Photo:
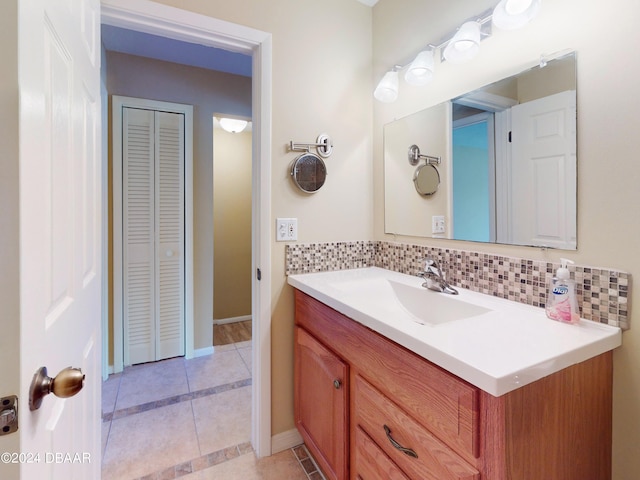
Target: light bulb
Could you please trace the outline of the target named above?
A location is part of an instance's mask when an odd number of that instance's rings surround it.
[[[480,38],[480,23],[473,21],[463,24],[446,46],[443,54],[446,60],[452,63],[462,63],[472,59],[476,55],[479,50]]]
[[[492,22],[498,28],[505,30],[512,30],[520,28],[524,26],[532,20],[537,14],[541,4],[541,0],[501,0],[494,10],[492,16]]]
[[[521,14],[531,6],[532,0],[507,0],[505,7],[506,12],[510,15],[517,15]]]

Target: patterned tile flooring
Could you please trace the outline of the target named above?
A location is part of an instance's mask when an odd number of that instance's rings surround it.
[[[126,368],[123,373],[110,376],[103,384],[102,431],[103,462],[102,475],[103,480],[160,480],[182,478],[187,480],[226,479],[252,480],[271,479],[303,480],[321,478],[310,463],[305,447],[297,447],[263,459],[257,459],[250,445],[251,391],[251,340],[216,347],[213,355],[187,360],[181,357]]]

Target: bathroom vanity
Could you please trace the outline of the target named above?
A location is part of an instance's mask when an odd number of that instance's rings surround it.
[[[463,290],[457,299],[423,289],[419,278],[375,268],[358,270],[289,276],[289,283],[295,287],[295,421],[304,441],[328,479],[513,480],[610,480],[611,476],[612,349],[621,344],[620,329],[582,320],[578,326],[559,324],[545,318],[543,310]]]

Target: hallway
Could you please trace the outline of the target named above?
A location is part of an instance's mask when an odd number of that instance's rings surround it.
[[[103,384],[102,413],[102,449],[103,455],[102,478],[106,480],[163,479],[184,478],[190,480],[219,478],[248,480],[261,479],[315,480],[320,478],[302,446],[264,459],[256,460],[250,444],[251,426],[251,341],[216,346],[214,354],[189,360],[179,357],[158,362],[127,367],[123,373],[110,376]]]

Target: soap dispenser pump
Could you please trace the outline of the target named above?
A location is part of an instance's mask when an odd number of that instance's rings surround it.
[[[551,319],[567,323],[579,323],[579,312],[577,302],[575,283],[570,277],[570,273],[567,267],[567,263],[575,263],[570,260],[561,257],[561,267],[557,269],[556,274],[551,280],[549,290],[546,307],[546,315]]]

